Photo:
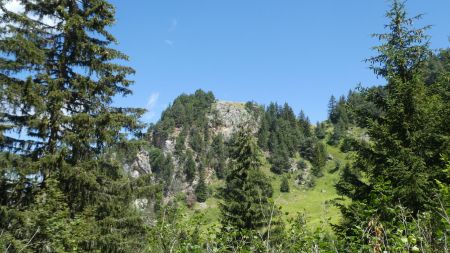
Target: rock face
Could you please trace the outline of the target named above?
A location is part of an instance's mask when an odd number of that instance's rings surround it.
[[[149,155],[147,151],[143,150],[142,150],[137,153],[137,154],[134,160],[131,165],[125,165],[125,168],[128,173],[134,178],[136,178],[142,175],[147,174],[151,174],[152,172],[150,163],[149,159]]]
[[[255,119],[247,110],[244,103],[240,103],[223,101],[217,101],[213,106],[213,112],[210,117],[218,122],[219,126],[215,130],[216,134],[223,133],[224,138],[228,139],[236,132],[241,128],[245,126],[250,127],[254,133],[258,130],[258,125],[259,119]]]

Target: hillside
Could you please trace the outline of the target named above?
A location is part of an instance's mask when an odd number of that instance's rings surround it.
[[[276,204],[282,207],[282,211],[286,214],[286,219],[295,217],[299,213],[305,213],[309,227],[314,227],[323,225],[328,228],[329,223],[337,223],[339,219],[340,215],[338,208],[333,205],[333,201],[340,196],[336,192],[335,185],[339,179],[340,170],[334,170],[336,166],[335,162],[338,161],[343,165],[345,161],[345,155],[334,147],[328,146],[327,149],[334,159],[327,162],[325,169],[324,176],[316,179],[314,186],[310,187],[299,186],[295,179],[297,174],[296,172],[289,175],[290,192],[286,193],[280,192],[280,186],[282,177],[271,172],[268,165],[264,168],[264,172],[270,177],[274,191],[274,200]],[[212,196],[204,203],[196,203],[192,209],[193,213],[201,214],[205,216],[205,220],[207,224],[218,223],[219,213],[218,201],[221,199]],[[213,192],[217,191],[219,187],[223,186],[223,181],[218,180],[211,183],[210,187]]]
[[[164,189],[163,203],[178,202],[192,213],[203,214],[207,222],[217,223],[219,218],[218,204],[221,200],[219,193],[224,184],[229,164],[227,154],[235,133],[244,128],[250,128],[264,152],[264,165],[262,170],[270,180],[274,191],[273,198],[275,204],[281,206],[287,218],[296,216],[299,212],[307,214],[308,223],[315,226],[322,222],[337,222],[339,215],[338,208],[331,203],[338,197],[334,186],[338,181],[341,167],[346,163],[346,155],[337,148],[327,144],[315,136],[315,126],[311,125],[302,112],[296,117],[289,105],[280,106],[273,104],[266,108],[253,103],[233,102],[217,100],[212,94],[200,90],[192,95],[180,95],[164,113],[160,121],[150,128],[147,136],[148,144],[144,145],[133,160],[126,167],[132,176],[152,175],[155,181],[160,182]],[[317,164],[315,150],[317,145],[322,145],[327,152],[322,155],[319,175],[314,175],[314,168]],[[206,199],[198,199],[198,187],[204,182],[207,187]],[[284,177],[287,177],[290,192],[280,192],[280,185]],[[286,152],[288,144],[293,146],[294,152]],[[153,201],[140,199],[138,203],[147,203]],[[333,127],[329,126],[326,130],[330,136]],[[292,136],[297,136],[298,141],[291,140]],[[267,138],[265,143],[261,141],[263,137]],[[162,162],[165,158],[170,164]]]

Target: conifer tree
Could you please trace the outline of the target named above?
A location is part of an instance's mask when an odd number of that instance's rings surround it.
[[[337,122],[336,111],[336,104],[337,106],[336,100],[333,94],[330,98],[328,105],[328,117],[329,119],[333,124]]]
[[[221,193],[223,200],[220,204],[221,210],[221,222],[224,227],[231,227],[237,230],[255,230],[263,227],[267,225],[270,214],[272,191],[271,184],[260,170],[262,163],[262,155],[256,143],[256,141],[249,130],[243,130],[238,133],[230,154],[232,160],[229,173],[226,179],[226,184]]]
[[[117,41],[107,29],[115,22],[113,6],[104,0],[80,1],[73,0],[52,2],[23,0],[21,4],[25,7],[25,13],[16,13],[6,10],[4,0],[0,4],[3,14],[0,22],[1,84],[0,95],[4,101],[1,117],[2,129],[21,134],[1,134],[1,151],[18,154],[8,156],[21,160],[20,163],[8,163],[8,174],[2,174],[2,181],[9,181],[4,191],[16,193],[0,197],[5,205],[2,216],[26,211],[32,202],[37,201],[40,191],[61,192],[65,198],[55,198],[63,206],[67,206],[71,217],[83,217],[90,220],[88,213],[95,213],[94,222],[89,223],[98,231],[85,241],[75,241],[80,250],[115,251],[133,251],[142,244],[141,237],[145,232],[138,217],[130,207],[132,199],[131,185],[118,162],[106,154],[107,148],[126,141],[126,133],[137,133],[141,127],[138,118],[144,111],[140,109],[112,107],[112,97],[130,94],[129,86],[133,83],[127,77],[135,71],[129,67],[118,64],[118,60],[127,60],[127,56],[110,46]],[[19,224],[24,216],[16,215],[14,219],[3,221],[0,225],[1,229],[14,230],[13,224]],[[35,237],[50,241],[55,234],[40,231]],[[70,250],[51,246],[48,250]],[[24,194],[29,201],[25,202],[21,200]],[[22,189],[15,187],[17,183],[23,185]]]
[[[212,166],[214,169],[216,173],[216,175],[219,179],[223,179],[225,177],[226,157],[226,149],[223,136],[222,134],[218,134],[213,140],[212,145],[211,143],[212,161]]]
[[[289,153],[287,150],[286,146],[282,146],[278,148],[277,148],[270,158],[270,161],[272,165],[271,167],[271,171],[277,174],[281,174],[285,172],[288,172],[291,166],[290,161]]]
[[[421,107],[426,100],[424,92],[424,82],[421,76],[421,70],[429,55],[428,38],[425,34],[427,27],[418,29],[412,27],[414,21],[420,18],[420,15],[412,18],[407,17],[404,3],[395,0],[387,16],[390,20],[387,33],[375,35],[385,43],[374,48],[380,53],[379,55],[369,59],[372,68],[376,74],[387,79],[387,87],[388,95],[384,102],[385,116],[369,126],[369,134],[376,144],[372,147],[359,152],[358,162],[360,167],[368,168],[367,172],[371,175],[374,185],[381,180],[392,184],[392,202],[401,201],[403,205],[407,206],[416,212],[422,209],[430,196],[429,187],[431,172],[436,169],[433,164],[427,164],[428,157],[424,156],[422,143],[418,140],[423,134],[423,127],[426,123],[426,115]]]
[[[280,187],[280,191],[283,192],[289,192],[290,190],[288,178],[285,176],[283,176],[282,179]]]
[[[187,154],[186,152],[185,171],[184,169],[186,176],[187,180],[191,183],[194,178],[196,173],[196,164],[194,159],[193,154],[191,150],[188,150]]]
[[[323,122],[321,123],[318,122],[316,123],[315,134],[318,139],[324,139],[326,135],[325,127]]]
[[[312,161],[311,161],[314,166],[318,168],[322,168],[324,167],[326,163],[327,155],[326,146],[321,142],[317,142],[315,146],[314,144],[314,151]]]
[[[203,173],[200,177],[199,182],[196,187],[195,190],[195,192],[197,199],[198,202],[205,202],[208,196],[208,189],[205,183]]]
[[[443,174],[444,163],[438,158],[447,152],[444,147],[448,144],[436,124],[441,125],[447,117],[439,95],[425,87],[422,71],[429,55],[428,38],[425,34],[427,27],[416,29],[412,24],[422,16],[410,18],[406,15],[404,3],[398,0],[393,0],[391,9],[386,13],[390,22],[387,26],[387,33],[374,35],[384,43],[374,48],[380,54],[367,60],[376,74],[386,79],[387,83],[385,88],[387,92],[386,97],[378,97],[373,102],[384,111],[375,118],[369,118],[368,128],[371,144],[361,143],[357,149],[356,161],[353,169],[344,169],[344,176],[338,186],[338,190],[354,200],[349,207],[341,207],[344,217],[343,224],[338,228],[347,234],[352,233],[351,228],[358,222],[368,218],[363,216],[369,214],[382,221],[393,222],[396,213],[393,208],[399,204],[407,208],[415,215],[428,210],[436,205],[435,200],[429,196],[435,196],[437,189],[435,179],[445,178]],[[360,178],[361,171],[365,174],[366,181]],[[441,115],[434,114],[436,110],[441,111]]]

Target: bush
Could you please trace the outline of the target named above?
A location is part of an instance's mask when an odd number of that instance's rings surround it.
[[[355,148],[357,144],[356,140],[352,138],[348,137],[344,137],[342,142],[340,146],[340,150],[345,153],[346,153],[350,151],[355,151]]]
[[[339,161],[335,161],[335,167],[333,168],[328,172],[333,173],[334,173],[338,171],[339,170],[341,165]]]
[[[280,191],[283,192],[289,192],[290,190],[288,178],[285,176],[283,176],[280,187]]]
[[[300,170],[305,170],[307,167],[307,163],[303,160],[299,160],[297,164],[297,168]]]
[[[321,167],[317,166],[313,166],[312,170],[312,174],[317,177],[322,177],[323,175],[323,171]]]

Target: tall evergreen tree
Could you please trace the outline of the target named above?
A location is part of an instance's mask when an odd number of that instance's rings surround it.
[[[393,195],[393,201],[398,201],[415,211],[423,209],[432,188],[429,184],[435,164],[427,164],[427,157],[424,156],[422,143],[418,140],[423,134],[423,127],[426,123],[426,117],[422,107],[425,100],[424,83],[420,73],[429,54],[427,38],[425,34],[426,28],[414,29],[411,24],[421,16],[407,18],[404,3],[397,1],[393,1],[392,9],[386,14],[391,22],[387,27],[390,31],[385,34],[375,35],[386,43],[376,47],[379,55],[368,60],[375,73],[387,79],[387,85],[388,95],[383,105],[386,115],[372,124],[369,128],[369,133],[375,143],[374,147],[360,152],[358,161],[361,166],[367,168],[375,183],[381,180],[392,183]]]
[[[271,199],[273,192],[270,182],[261,171],[262,161],[262,155],[250,131],[243,130],[238,133],[230,155],[232,160],[229,173],[226,179],[226,184],[222,192],[222,196],[223,200],[220,204],[221,210],[221,222],[224,227],[231,227],[237,230],[255,230],[267,226],[271,212]]]
[[[420,212],[425,211],[436,204],[434,199],[429,197],[435,195],[437,190],[435,180],[445,178],[443,174],[444,163],[439,159],[440,154],[449,153],[445,149],[449,142],[436,124],[442,124],[449,115],[436,115],[435,110],[443,112],[443,105],[438,94],[426,90],[422,70],[429,54],[427,37],[425,33],[427,27],[416,29],[412,25],[421,15],[411,18],[407,17],[404,2],[393,0],[391,9],[387,13],[390,22],[387,26],[388,33],[374,35],[385,43],[374,48],[380,54],[368,60],[375,73],[387,80],[387,96],[374,100],[378,108],[382,108],[383,112],[376,118],[369,120],[368,130],[371,140],[370,145],[363,143],[358,147],[356,161],[352,170],[347,169],[338,187],[348,196],[354,200],[349,207],[342,207],[344,217],[343,224],[339,227],[348,234],[353,226],[362,220],[366,219],[365,215],[370,215],[382,221],[392,222],[396,214],[393,207],[400,204],[406,207],[415,215]],[[362,180],[358,174],[364,172],[366,180]]]
[[[226,161],[227,156],[226,151],[225,143],[224,142],[224,138],[222,134],[218,134],[213,140],[212,144],[211,145],[212,159],[211,164],[214,169],[216,173],[216,175],[219,179],[223,179],[225,177]]]
[[[201,174],[200,177],[199,181],[195,189],[195,191],[196,197],[198,202],[205,202],[208,196],[208,189],[205,182],[203,174]]]
[[[95,232],[85,241],[76,241],[79,250],[89,250],[123,252],[136,250],[142,243],[143,230],[134,211],[130,209],[132,197],[131,185],[118,162],[106,154],[107,148],[126,141],[126,133],[137,133],[141,126],[138,119],[144,110],[128,108],[118,108],[111,105],[113,97],[130,94],[129,86],[133,83],[126,77],[135,72],[131,68],[117,64],[118,60],[127,60],[127,56],[109,46],[117,41],[107,30],[114,22],[114,7],[105,0],[79,1],[72,0],[51,2],[25,0],[20,3],[25,7],[25,13],[16,13],[6,10],[4,1],[0,2],[0,7],[3,11],[0,27],[1,34],[0,43],[1,59],[0,72],[1,84],[0,95],[5,104],[1,114],[2,131],[0,147],[2,151],[16,153],[5,158],[21,159],[20,163],[8,163],[7,173],[1,173],[2,181],[8,182],[2,190],[13,194],[1,195],[1,216],[15,217],[8,220],[2,220],[1,229],[10,230],[27,230],[26,226],[20,225],[24,216],[14,214],[26,212],[31,203],[38,201],[40,192],[62,193],[65,197],[56,199],[62,207],[67,205],[70,217],[83,217],[94,220],[90,224]],[[35,237],[43,241],[52,241],[53,234],[39,230]],[[30,239],[29,234],[20,232],[15,235],[17,239]],[[42,251],[46,244],[35,244],[34,251]],[[45,250],[70,250],[50,247]],[[4,134],[5,130],[22,134]]]
[[[316,123],[315,134],[318,139],[324,139],[326,135],[326,131],[325,126],[323,122],[321,123],[318,122]]]
[[[332,95],[328,103],[328,116],[329,120],[333,123],[335,123],[337,122],[336,107],[337,106],[336,99],[334,96],[335,95]]]
[[[190,183],[194,179],[196,172],[196,164],[193,156],[193,152],[190,150],[189,149],[186,153],[186,159],[184,167],[184,171],[186,176],[186,178]]]

